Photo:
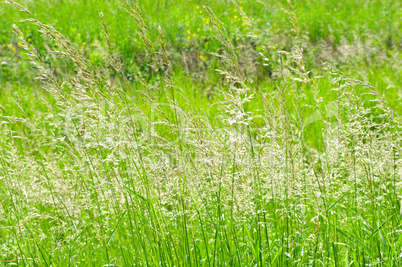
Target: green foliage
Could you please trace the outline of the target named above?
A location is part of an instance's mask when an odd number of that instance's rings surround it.
[[[0,61],[0,262],[6,266],[276,266],[401,266],[401,155],[400,91],[401,87],[401,5],[400,1],[358,0],[345,2],[325,1],[214,1],[153,0],[147,1],[24,1],[22,6],[9,0],[10,4],[1,4],[0,17]]]

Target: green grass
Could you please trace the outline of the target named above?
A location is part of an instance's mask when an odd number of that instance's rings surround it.
[[[7,266],[400,266],[402,245],[401,228],[401,104],[401,3],[397,1],[295,1],[291,7],[284,1],[238,1],[239,11],[231,1],[200,1],[160,0],[140,1],[138,11],[118,1],[68,1],[21,1],[34,15],[18,11],[14,5],[1,4],[0,21],[0,263]],[[55,28],[29,22],[17,22],[32,17]],[[106,37],[99,12],[103,12],[108,33]],[[211,9],[223,23],[215,22]]]
[[[94,65],[99,65],[103,54],[98,45],[105,47],[104,39],[100,28],[99,12],[103,12],[110,31],[110,37],[124,61],[128,72],[132,74],[140,70],[146,74],[145,65],[147,60],[144,56],[144,45],[135,33],[136,28],[120,1],[71,1],[43,1],[27,2],[27,7],[44,22],[53,26],[78,45],[85,44],[83,48]],[[401,16],[401,5],[399,1],[363,1],[359,0],[343,3],[313,0],[315,1],[298,1],[294,3],[297,17],[302,31],[313,44],[323,40],[334,46],[338,45],[344,37],[350,43],[357,37],[365,41],[371,39],[372,45],[384,50],[397,49],[401,39],[400,33],[402,29]],[[153,0],[140,3],[145,21],[148,25],[151,36],[155,38],[157,34],[157,27],[161,26],[165,33],[165,37],[172,57],[176,58],[182,53],[196,61],[201,54],[212,66],[217,63],[208,53],[218,51],[220,44],[210,33],[206,14],[202,10],[203,5],[209,5],[224,23],[234,43],[242,44],[247,33],[240,15],[228,1],[186,1],[182,3],[174,1]],[[238,4],[254,19],[253,24],[262,31],[257,34],[266,42],[275,43],[276,33],[286,36],[285,31],[291,31],[291,26],[288,17],[282,9],[287,8],[287,1],[271,1],[264,4],[257,1],[245,1]],[[11,6],[2,4],[0,24],[0,44],[17,46],[16,37],[11,34],[11,25],[27,16],[18,14]],[[40,51],[44,51],[47,41],[31,24],[21,23],[21,28],[28,38]],[[3,79],[10,78],[21,80],[24,71],[20,69],[1,76]],[[312,65],[315,60],[309,59]],[[189,60],[190,66],[195,63]],[[184,67],[178,63],[178,68]]]

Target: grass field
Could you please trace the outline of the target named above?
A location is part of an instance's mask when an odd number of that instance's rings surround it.
[[[275,1],[183,0],[37,0],[6,0],[0,7],[0,265],[9,266],[402,266],[402,157],[402,104],[402,2],[393,0],[369,0],[334,1],[326,0]]]

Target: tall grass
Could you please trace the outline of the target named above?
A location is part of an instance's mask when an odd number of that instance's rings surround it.
[[[244,56],[231,41],[225,26],[211,8],[203,7],[221,49],[214,54],[220,61],[218,73],[222,76],[222,86],[218,88],[217,118],[213,120],[205,113],[193,110],[188,96],[171,75],[172,69],[165,43],[164,30],[160,27],[156,39],[150,34],[137,1],[125,2],[126,12],[131,16],[147,52],[154,82],[145,80],[138,74],[134,84],[126,77],[110,37],[104,14],[100,14],[100,22],[107,45],[107,63],[102,71],[94,71],[80,49],[54,28],[43,23],[25,8],[12,0],[7,1],[27,14],[28,18],[53,45],[49,53],[74,64],[74,76],[59,77],[40,53],[29,43],[15,24],[14,29],[42,84],[32,95],[9,95],[14,104],[1,106],[0,159],[0,212],[1,260],[4,265],[37,266],[380,266],[401,266],[401,162],[399,154],[401,149],[400,122],[377,89],[366,82],[349,78],[332,63],[326,65],[327,77],[313,76],[305,61],[305,41],[300,24],[291,4],[286,9],[292,29],[292,46],[287,50],[279,46],[274,55],[263,49],[259,59],[271,69],[275,91],[268,92],[255,84],[240,61]],[[232,7],[238,10],[253,43],[262,42],[246,13],[234,1]],[[322,83],[331,88],[332,101],[324,100],[320,88]],[[251,108],[255,102],[261,103],[261,111]]]

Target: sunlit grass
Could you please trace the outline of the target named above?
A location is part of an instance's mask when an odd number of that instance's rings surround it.
[[[398,7],[398,1],[351,1],[342,5],[328,1],[298,1],[293,6],[280,2],[265,5],[257,1],[240,1],[236,4],[217,1],[147,1],[112,4],[106,1],[68,1],[28,5],[33,12],[16,15],[15,4],[5,6],[6,14],[27,18],[37,17],[40,21],[23,22],[14,27],[14,36],[3,37],[0,100],[0,259],[4,266],[372,266],[399,266],[401,262],[401,139],[399,98],[401,83],[400,47],[377,44],[390,37],[394,43],[399,37],[400,17],[388,7]],[[369,19],[362,24],[347,12],[351,10]],[[365,27],[367,35],[358,31],[361,24]],[[3,20],[4,31],[11,22]],[[55,13],[63,6],[65,11]]]

